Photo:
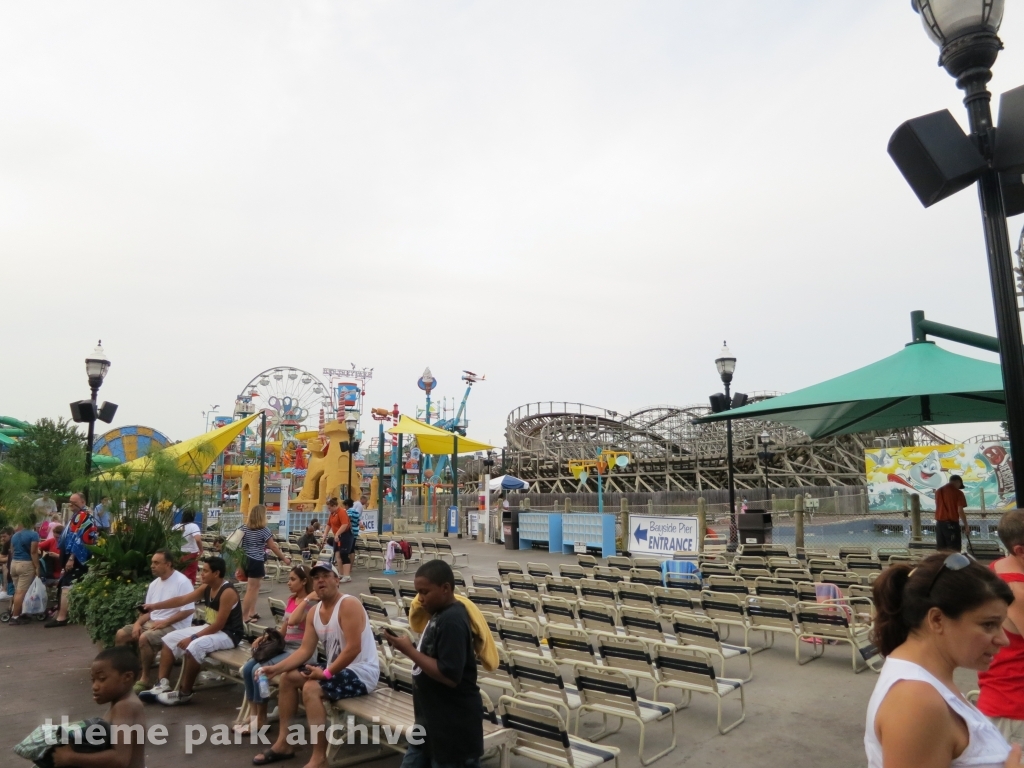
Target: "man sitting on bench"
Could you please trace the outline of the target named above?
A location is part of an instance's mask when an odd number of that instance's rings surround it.
[[[332,564],[317,563],[310,572],[320,604],[308,612],[302,645],[287,658],[277,664],[262,667],[268,678],[279,676],[279,735],[271,748],[253,758],[253,765],[265,765],[294,757],[294,747],[289,741],[289,723],[296,715],[300,688],[314,750],[306,768],[327,768],[326,710],[324,700],[334,701],[364,695],[375,688],[379,677],[379,661],[370,621],[359,599],[340,592],[340,574]],[[318,641],[323,642],[327,658],[326,666],[307,665],[307,661],[316,653]]]
[[[202,601],[206,607],[206,626],[173,630],[163,637],[160,661],[159,682],[154,688],[139,694],[140,700],[149,703],[156,701],[166,706],[188,703],[193,696],[193,685],[207,655],[215,651],[232,649],[238,645],[244,634],[240,599],[233,586],[225,579],[226,564],[223,558],[210,556],[203,559],[199,571],[202,585],[186,595],[142,606],[144,611],[149,612],[156,610],[181,607],[190,603]],[[172,690],[168,678],[175,658],[184,658],[178,690]]]

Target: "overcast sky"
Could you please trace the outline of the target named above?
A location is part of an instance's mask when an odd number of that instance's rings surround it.
[[[508,411],[532,400],[568,400],[626,411],[653,403],[700,403],[721,387],[713,363],[724,338],[738,358],[735,389],[790,391],[896,353],[910,338],[909,311],[985,333],[995,332],[980,217],[974,189],[923,210],[886,153],[888,137],[903,120],[947,107],[965,125],[961,97],[907,0],[732,2],[246,2],[0,3],[0,270],[4,308],[0,414],[27,419],[68,414],[67,402],[89,395],[82,361],[100,337],[113,364],[100,396],[121,405],[115,425],[144,423],[181,440],[203,431],[201,412],[216,403],[226,412],[245,382],[268,367],[374,366],[365,404],[413,410],[422,397],[415,381],[428,364],[439,381],[438,396],[461,397],[461,369],[487,374],[470,399],[471,436],[501,444]],[[1024,81],[1024,9],[1009,5],[1001,33],[1005,43],[991,87],[996,95]],[[949,349],[989,359],[995,356],[950,344]],[[1023,221],[1010,220],[1014,247]]]

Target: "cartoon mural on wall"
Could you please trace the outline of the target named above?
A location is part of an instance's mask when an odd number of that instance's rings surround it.
[[[980,508],[983,490],[986,510],[1007,510],[1015,506],[1015,492],[1008,441],[989,442],[865,450],[866,478],[869,497],[869,509],[873,511],[897,511],[905,508],[904,498],[915,493],[921,495],[921,509],[934,512],[935,506],[934,495],[936,490],[947,482],[952,474],[961,475],[965,485],[964,490],[969,508]]]

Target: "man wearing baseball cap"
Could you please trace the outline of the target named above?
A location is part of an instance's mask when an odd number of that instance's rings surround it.
[[[288,743],[289,724],[296,714],[300,689],[315,751],[308,765],[326,765],[327,739],[325,735],[326,715],[324,699],[332,701],[364,695],[375,688],[379,677],[379,663],[370,621],[359,599],[340,591],[340,575],[334,564],[317,563],[310,572],[320,604],[308,612],[302,646],[278,664],[262,667],[269,678],[279,675],[279,734],[272,747],[253,758],[253,765],[265,765],[294,756],[294,746]],[[318,642],[323,642],[328,662],[324,667],[306,664],[315,655]]]

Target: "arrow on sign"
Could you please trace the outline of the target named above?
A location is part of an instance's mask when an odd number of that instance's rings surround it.
[[[638,544],[642,541],[647,541],[648,537],[648,529],[641,529],[639,522],[638,525],[634,533],[634,537]]]

